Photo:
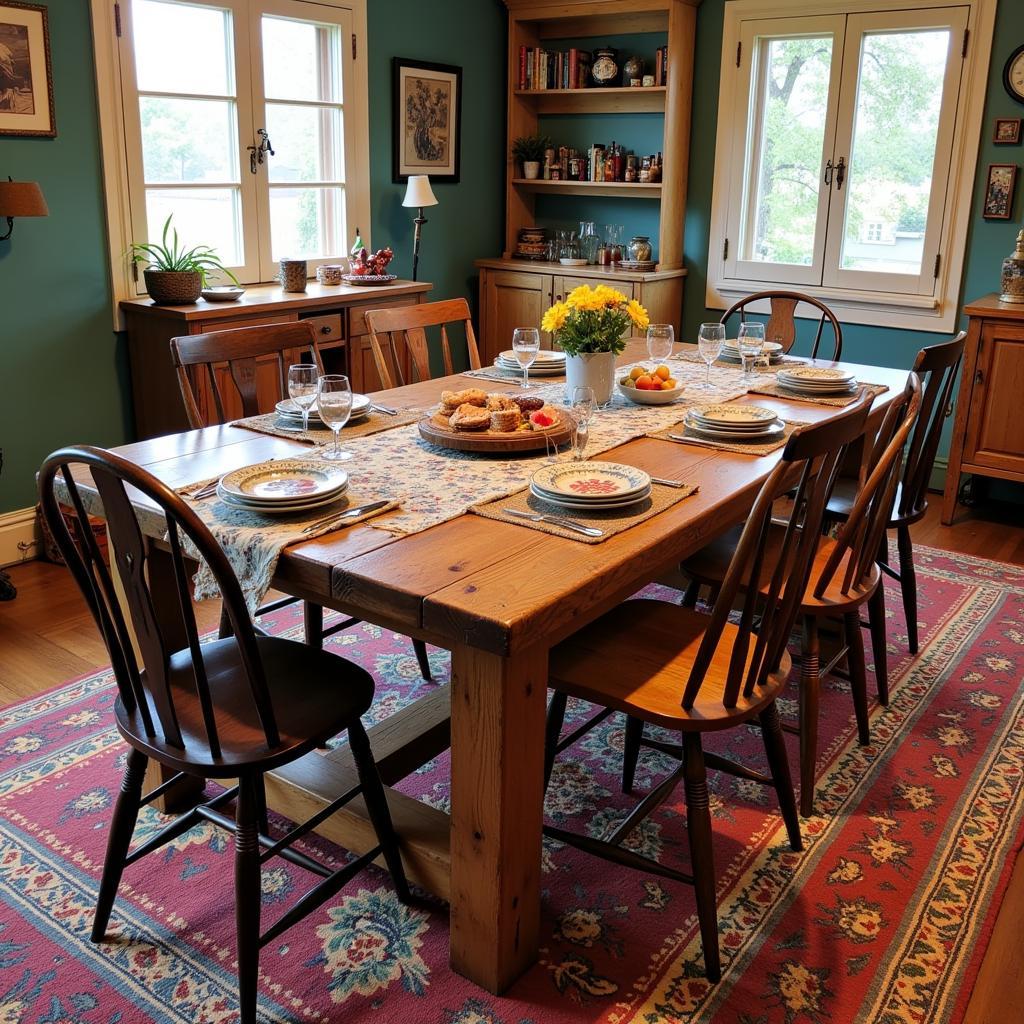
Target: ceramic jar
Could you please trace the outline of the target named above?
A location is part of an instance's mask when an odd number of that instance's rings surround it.
[[[344,268],[340,265],[336,264],[326,264],[318,267],[316,273],[317,279],[321,284],[328,285],[340,285],[342,282],[342,276],[344,272]]]
[[[280,268],[279,279],[285,292],[306,292],[308,272],[306,260],[282,258],[279,263]]]
[[[610,401],[614,390],[616,355],[611,352],[594,352],[566,356],[566,379],[565,394],[567,402],[571,402],[575,389],[580,386],[588,386],[592,388],[597,404],[603,406]]]
[[[1014,252],[1002,262],[1000,301],[1010,303],[1024,303],[1024,229],[1018,233]]]
[[[641,262],[651,261],[652,256],[652,247],[649,236],[634,236],[627,247],[630,260]]]
[[[610,87],[618,85],[619,79],[619,67],[617,57],[618,51],[612,47],[595,49],[593,63],[591,69],[591,76],[596,86]]]

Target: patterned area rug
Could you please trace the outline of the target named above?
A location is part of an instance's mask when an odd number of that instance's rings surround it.
[[[714,988],[704,981],[692,889],[618,868],[552,843],[544,847],[542,959],[504,998],[493,998],[448,971],[445,908],[399,905],[384,874],[373,869],[261,953],[261,1021],[428,1024],[647,1024],[697,1021],[736,1024],[960,1021],[1022,836],[1024,745],[1024,570],[919,548],[922,654],[910,660],[896,591],[889,591],[892,698],[889,709],[872,706],[872,745],[857,747],[847,685],[834,679],[826,690],[817,817],[804,822],[805,853],[790,853],[773,799],[752,783],[712,774],[724,977]],[[103,671],[0,714],[0,1024],[114,1024],[235,1021],[230,841],[210,826],[200,827],[126,873],[106,944],[87,942],[104,844],[125,751],[111,727],[112,679]],[[614,716],[560,760],[547,798],[549,820],[598,835],[610,829],[631,805],[619,790],[623,722]],[[366,624],[332,639],[332,649],[369,667],[378,680],[375,720],[425,692],[408,640]],[[680,792],[633,836],[636,849],[685,867],[685,809]],[[298,869],[277,860],[263,873],[266,919],[276,916],[311,880]],[[447,758],[439,758],[406,781],[402,788],[439,807],[448,803]],[[739,730],[716,742],[715,749],[754,756],[761,744],[754,730]],[[645,750],[640,767],[641,786],[648,787],[671,766],[666,756]],[[292,609],[275,622],[279,633],[299,633]],[[435,650],[430,657],[439,679],[447,673],[447,655]],[[140,838],[160,826],[152,811],[139,826]],[[343,857],[342,851],[321,846],[321,855]],[[652,588],[645,596],[674,596]]]

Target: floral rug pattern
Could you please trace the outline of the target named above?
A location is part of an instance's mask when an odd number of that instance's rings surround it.
[[[711,772],[723,978],[715,987],[705,982],[692,888],[609,865],[552,842],[543,849],[543,914],[540,961],[502,997],[490,996],[448,970],[446,908],[429,898],[412,907],[399,904],[383,871],[362,872],[335,899],[262,950],[261,1021],[444,1024],[776,1024],[953,1022],[961,1020],[1022,835],[1024,816],[1024,570],[924,548],[917,551],[922,653],[910,659],[897,591],[889,589],[891,706],[871,708],[872,744],[858,747],[847,683],[831,678],[824,694],[817,814],[803,823],[804,853],[790,852],[773,797],[756,784]],[[110,673],[101,672],[0,712],[0,1024],[115,1024],[236,1021],[231,839],[206,824],[126,871],[105,943],[92,945],[88,936],[110,816],[124,761],[124,746],[112,728]],[[632,805],[619,786],[624,722],[614,715],[559,758],[547,797],[547,820],[598,836],[612,829]],[[332,637],[330,648],[368,667],[378,680],[375,722],[428,691],[407,640],[369,623]],[[685,806],[681,790],[629,838],[634,849],[686,869]],[[265,923],[286,908],[313,882],[300,868],[271,860],[262,875]],[[434,806],[448,806],[448,756],[440,756],[399,787]],[[751,727],[709,742],[709,748],[759,764],[760,736]],[[667,756],[645,749],[637,778],[641,790],[652,786],[673,764]],[[301,633],[294,608],[278,613],[275,629],[285,635]],[[149,810],[139,825],[137,842],[160,826],[161,816]],[[318,840],[310,846],[321,858],[345,858],[344,852]],[[447,654],[430,651],[436,679],[447,679]],[[785,718],[796,715],[794,688],[780,704]],[[644,596],[678,600],[676,593],[652,587]],[[569,711],[579,720],[591,709],[578,704]]]

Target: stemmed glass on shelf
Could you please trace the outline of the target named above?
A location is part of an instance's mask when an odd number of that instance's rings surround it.
[[[755,321],[745,322],[739,324],[737,340],[738,349],[743,365],[743,375],[745,379],[751,379],[754,374],[754,368],[764,348],[765,338],[765,324]]]
[[[346,461],[353,458],[353,453],[340,448],[339,441],[340,431],[350,419],[353,403],[353,396],[350,382],[348,376],[337,374],[330,374],[319,377],[318,404],[321,418],[330,428],[334,435],[333,449],[321,451],[322,459],[337,461]]]
[[[593,388],[585,385],[574,387],[571,400],[574,422],[573,431],[574,453],[577,461],[583,461],[589,437],[589,427],[597,405],[596,398]]]
[[[672,357],[674,343],[674,329],[672,325],[666,324],[650,324],[647,330],[647,349],[650,359],[656,363],[660,363]]]
[[[513,333],[512,347],[516,359],[523,370],[523,378],[521,386],[525,388],[529,386],[528,372],[530,367],[536,359],[540,346],[540,331],[535,328],[516,328]]]
[[[721,352],[725,338],[725,326],[720,323],[705,323],[700,326],[698,334],[698,352],[707,365],[706,381],[701,387],[707,391],[713,390],[710,380],[710,371],[712,363],[717,359]]]
[[[308,426],[310,410],[317,399],[318,387],[319,368],[314,364],[295,364],[289,367],[288,374],[288,395],[302,413],[303,421],[303,433],[304,437],[308,435]]]

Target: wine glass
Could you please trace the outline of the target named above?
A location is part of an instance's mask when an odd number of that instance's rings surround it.
[[[725,326],[719,323],[705,323],[700,326],[698,337],[698,352],[707,365],[706,381],[702,388],[707,391],[712,390],[712,386],[710,382],[710,371],[712,363],[716,360],[721,352],[725,337]]]
[[[540,331],[535,328],[516,328],[513,333],[513,339],[512,346],[515,357],[523,370],[523,380],[521,386],[525,388],[529,386],[528,376],[529,368],[536,359],[540,346]]]
[[[321,418],[330,428],[334,435],[333,449],[321,452],[321,458],[334,461],[346,461],[353,458],[353,453],[340,448],[339,441],[340,432],[350,418],[353,404],[353,396],[350,382],[347,376],[338,374],[322,375],[319,379],[318,405]]]
[[[301,411],[303,419],[303,434],[308,436],[308,425],[310,409],[317,400],[319,368],[314,364],[295,364],[289,367],[288,374],[288,393],[290,398]]]
[[[593,387],[582,385],[574,387],[571,402],[575,423],[573,433],[574,446],[576,459],[582,462],[585,458],[585,452],[589,438],[589,427],[595,410],[597,406],[596,398]]]
[[[647,330],[647,350],[651,360],[658,363],[671,358],[674,344],[674,329],[672,325],[664,324],[651,324]]]
[[[753,377],[754,366],[764,347],[765,337],[765,325],[760,322],[751,321],[741,323],[738,330],[737,343],[743,366],[743,373],[745,380]]]

